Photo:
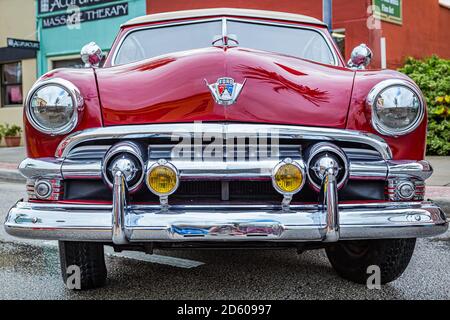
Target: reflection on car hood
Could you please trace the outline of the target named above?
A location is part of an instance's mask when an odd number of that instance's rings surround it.
[[[213,47],[175,53],[135,63],[96,70],[104,122],[106,126],[116,125],[204,121],[229,121],[259,123],[271,123],[344,128],[348,110],[354,76],[354,72],[344,68],[323,65],[292,57],[242,48],[230,48]],[[211,84],[224,77],[229,77],[240,83],[246,82],[235,104],[227,106],[217,104],[208,88],[206,82]]]

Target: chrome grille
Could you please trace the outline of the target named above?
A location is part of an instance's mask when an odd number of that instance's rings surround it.
[[[244,144],[232,144],[230,148],[229,146],[219,145],[215,147],[220,149],[223,161],[259,161],[267,159],[301,158],[305,146],[294,140],[292,144],[286,143],[275,145],[259,145],[255,146],[248,143]],[[148,159],[156,161],[160,159],[177,159],[185,161],[208,160],[217,160],[216,154],[211,152],[212,158],[203,157],[205,149],[208,148],[207,141],[202,145],[201,150],[195,147],[187,149],[181,151],[181,157],[178,157],[176,153],[176,144],[170,142],[169,137],[165,142],[159,139],[158,144],[151,140],[143,141],[143,145],[147,146],[148,150]],[[95,141],[87,142],[72,149],[66,159],[75,160],[87,160],[102,159],[110,147],[118,141],[110,141],[109,143],[95,144],[99,142]],[[362,161],[382,161],[383,159],[379,152],[364,146],[356,148],[342,147],[349,160]],[[195,153],[200,150],[201,156]]]

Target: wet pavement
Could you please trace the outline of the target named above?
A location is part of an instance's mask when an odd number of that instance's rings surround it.
[[[7,236],[1,226],[0,231],[0,299],[199,299],[450,299],[450,232],[436,238],[418,240],[416,251],[408,268],[401,278],[379,290],[370,290],[363,286],[354,284],[340,278],[335,274],[322,250],[308,252],[298,255],[295,250],[253,251],[249,250],[156,251],[152,256],[136,253],[125,253],[126,257],[117,255],[108,250],[106,261],[109,274],[107,287],[101,289],[78,293],[66,290],[60,276],[57,242],[33,241],[24,242]],[[7,210],[20,196],[24,196],[23,186],[15,184],[7,184],[0,181],[0,221],[3,221]]]

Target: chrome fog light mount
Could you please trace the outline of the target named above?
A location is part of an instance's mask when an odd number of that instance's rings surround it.
[[[272,184],[275,190],[283,196],[283,200],[282,205],[283,209],[288,209],[294,195],[301,191],[305,185],[306,179],[306,169],[305,164],[301,161],[295,161],[290,158],[286,158],[277,164],[272,171]]]
[[[115,174],[119,171],[123,173],[128,189],[128,191],[132,193],[139,189],[143,182],[145,174],[145,170],[144,153],[139,145],[133,142],[127,141],[116,143],[111,147],[106,154],[102,162],[102,175],[105,182],[110,188],[113,188]]]
[[[334,175],[336,176],[337,188],[340,189],[346,184],[349,174],[349,161],[344,151],[334,144],[326,142],[321,142],[312,146],[308,153],[308,160],[307,164],[308,172],[308,180],[313,189],[317,191],[321,190],[323,180],[328,170],[332,170]]]

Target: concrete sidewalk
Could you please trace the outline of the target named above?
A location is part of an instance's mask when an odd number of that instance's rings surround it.
[[[17,169],[19,164],[26,156],[26,152],[24,147],[8,148],[2,147],[0,150],[0,179],[3,180],[19,182],[25,182],[25,178],[20,175]]]
[[[450,213],[450,157],[429,157],[426,159],[430,161],[434,169],[434,174],[427,182],[427,189],[426,198],[434,200],[442,206],[447,213]],[[0,148],[0,180],[5,180],[15,182],[25,182],[25,178],[20,175],[17,169],[18,164],[26,157],[25,147],[19,147],[17,148]]]

